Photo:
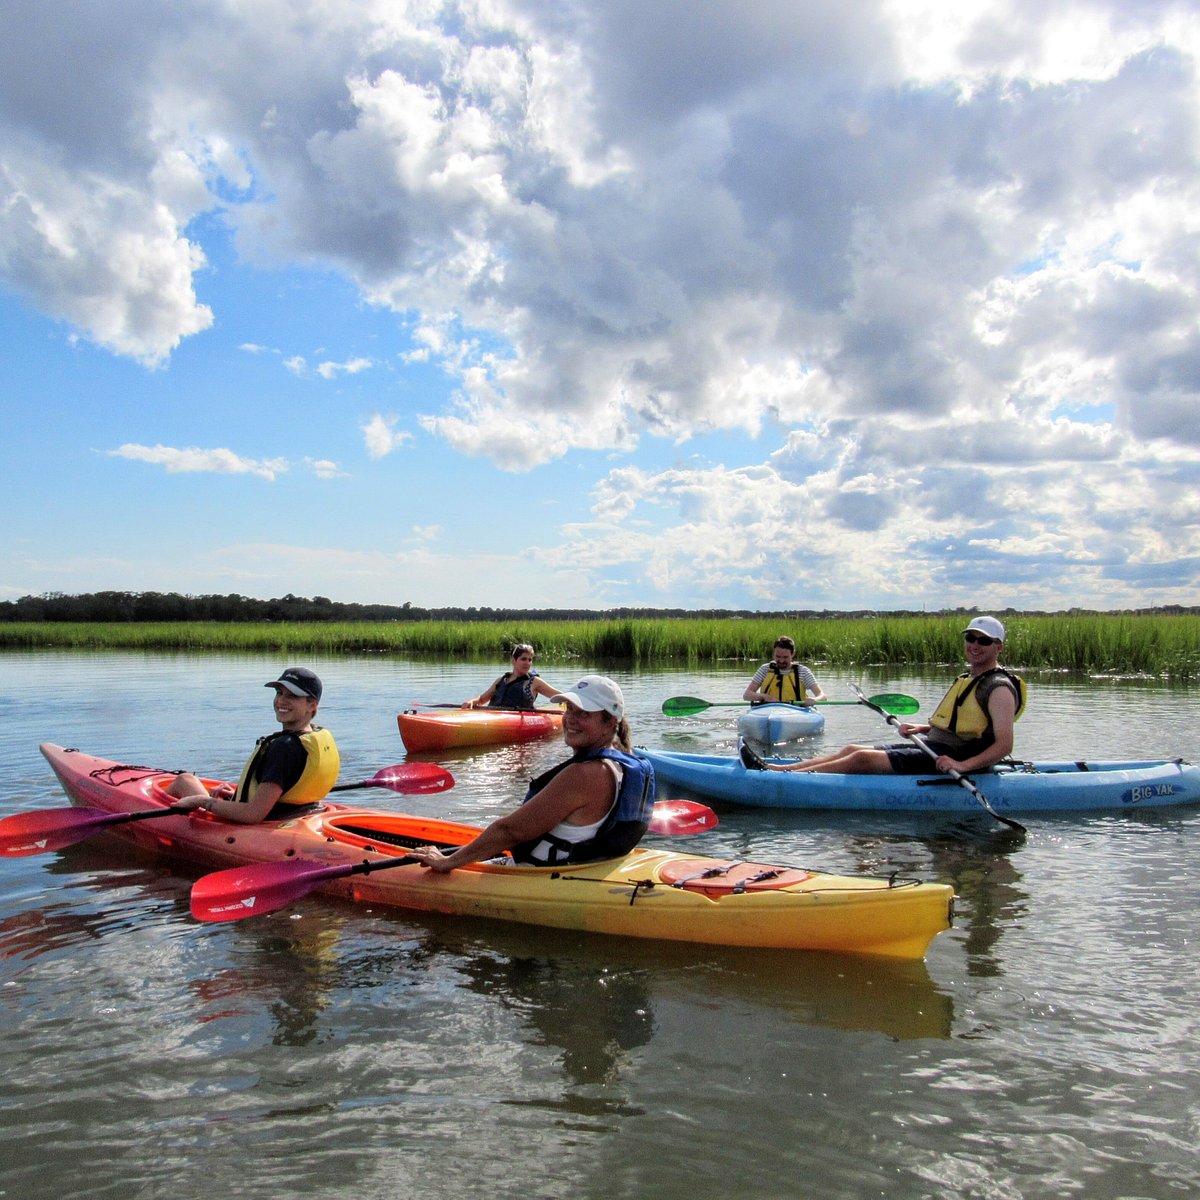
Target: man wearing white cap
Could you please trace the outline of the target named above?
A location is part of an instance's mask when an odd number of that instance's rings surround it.
[[[290,818],[316,806],[335,784],[340,766],[338,749],[329,731],[313,723],[324,688],[318,676],[306,667],[290,667],[264,686],[274,689],[273,709],[282,730],[259,739],[241,774],[238,785],[219,784],[210,793],[201,779],[185,771],[174,780],[167,792],[194,807],[204,807],[225,820],[246,824]]]
[[[1014,723],[1025,707],[1026,691],[1024,682],[997,663],[1004,646],[1005,628],[993,615],[974,618],[963,632],[964,652],[968,667],[952,684],[926,724],[901,723],[899,732],[925,734],[927,744],[937,753],[936,768],[943,772],[954,770],[962,774],[985,769],[1013,753]],[[746,747],[740,749],[743,761],[748,768],[832,773],[899,774],[927,774],[930,756],[913,741],[897,744],[849,745],[834,753],[786,765],[765,763]]]
[[[574,756],[532,781],[524,801],[516,810],[491,822],[473,841],[449,854],[433,846],[418,847],[411,855],[438,873],[509,852],[517,863],[551,866],[617,857],[634,848],[648,827],[655,795],[654,772],[649,760],[633,752],[620,687],[608,677],[589,674],[569,689],[550,698],[566,706],[562,733]]]

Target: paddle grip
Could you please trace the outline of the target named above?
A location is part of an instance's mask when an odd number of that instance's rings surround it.
[[[407,855],[396,859],[378,860],[365,860],[344,873],[347,875],[354,874],[368,875],[374,871],[411,864],[420,861],[411,855]]]

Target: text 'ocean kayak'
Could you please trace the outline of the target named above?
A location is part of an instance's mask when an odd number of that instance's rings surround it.
[[[920,960],[938,932],[949,927],[953,893],[948,885],[887,878],[832,875],[796,868],[639,848],[621,858],[571,867],[523,867],[480,864],[438,875],[415,864],[327,881],[320,889],[359,901],[441,913],[506,920],[572,930],[715,945],[831,951]],[[198,811],[114,826],[111,832],[148,849],[194,864],[224,868],[259,863],[292,861],[332,866],[403,854],[417,844],[463,844],[477,833],[476,826],[329,804],[318,812],[281,822],[237,826]],[[163,792],[173,775],[43,744],[42,751],[74,804],[111,812],[133,812],[166,805]]]
[[[832,811],[890,811],[952,813],[978,812],[978,801],[950,776],[934,772],[927,776],[873,775],[755,770],[746,768],[738,757],[639,750],[652,762],[659,786],[673,786],[709,799],[750,806]],[[1088,761],[1006,764],[968,776],[997,812],[1007,814],[1103,810],[1131,810],[1200,803],[1200,768],[1181,761]]]
[[[561,730],[563,709],[537,709],[530,711],[507,709],[479,708],[481,709],[406,710],[397,717],[400,735],[407,750],[414,752],[432,751],[467,746],[522,742],[545,737]]]

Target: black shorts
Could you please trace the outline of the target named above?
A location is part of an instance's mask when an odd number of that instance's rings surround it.
[[[937,775],[942,774],[936,768],[933,757],[914,743],[880,745],[886,753],[893,772],[899,775]],[[937,754],[948,753],[947,748],[931,742],[929,747]]]

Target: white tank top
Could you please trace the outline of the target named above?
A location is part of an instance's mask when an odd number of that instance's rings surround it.
[[[602,761],[614,774],[615,784],[612,802],[605,813],[598,821],[584,825],[561,822],[550,830],[548,834],[570,844],[575,844],[585,841],[596,834],[610,814],[618,796],[623,778],[624,768],[621,764],[608,759]],[[534,846],[529,856],[533,859],[548,862],[552,845],[544,839]]]

